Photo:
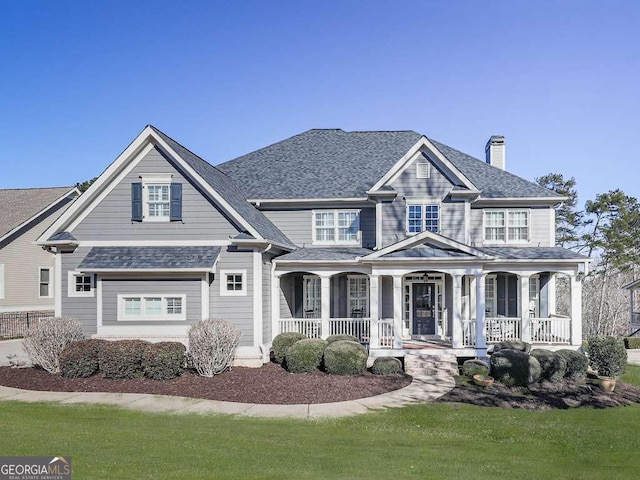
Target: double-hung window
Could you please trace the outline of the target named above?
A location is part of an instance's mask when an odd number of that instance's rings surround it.
[[[49,298],[53,297],[52,287],[51,283],[52,279],[52,269],[48,267],[38,267],[38,298]]]
[[[182,294],[157,295],[153,294],[146,294],[142,295],[136,294],[122,294],[117,296],[118,306],[118,320],[123,321],[153,321],[157,320],[162,321],[182,321],[186,320],[186,295]]]
[[[313,212],[313,244],[322,244],[353,245],[359,243],[359,210],[323,210]]]
[[[149,221],[161,220],[166,221],[169,219],[170,213],[170,184],[147,184],[145,187],[145,197],[146,216]]]
[[[439,205],[435,204],[407,204],[407,233],[418,233],[426,230],[436,233],[440,231]]]
[[[529,210],[513,210],[509,209],[499,210],[492,209],[490,210],[484,210],[484,240],[487,242],[512,243],[519,243],[528,242],[530,238]]]
[[[182,221],[182,183],[172,182],[172,174],[145,174],[140,176],[142,182],[135,182],[131,184],[131,200],[132,214],[131,219],[135,222],[159,222]]]

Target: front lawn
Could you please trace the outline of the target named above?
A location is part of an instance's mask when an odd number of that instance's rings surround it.
[[[448,404],[434,404],[410,407],[363,416],[323,421],[259,419],[222,416],[210,417],[148,414],[100,406],[70,406],[1,402],[0,407],[0,451],[2,455],[72,455],[75,479],[152,478],[172,479],[245,478],[361,478],[514,479],[621,479],[636,478],[640,462],[636,453],[640,448],[640,405],[605,409],[586,408],[565,410],[532,411]],[[624,381],[640,384],[640,367],[630,367]]]

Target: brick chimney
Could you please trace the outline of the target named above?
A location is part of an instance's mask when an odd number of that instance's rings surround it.
[[[505,140],[504,136],[494,135],[489,140],[486,145],[485,149],[486,159],[486,163],[501,169],[501,170],[505,170]]]

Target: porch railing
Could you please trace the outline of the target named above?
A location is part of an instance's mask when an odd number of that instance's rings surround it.
[[[361,343],[369,343],[370,339],[370,318],[330,318],[329,323],[329,335],[350,335],[358,338]]]
[[[569,344],[571,337],[571,318],[565,317],[563,318],[531,318],[532,336],[532,343]]]
[[[310,338],[321,338],[322,334],[321,329],[322,331],[321,319],[317,318],[288,318],[278,320],[279,330],[277,333],[292,332],[300,333],[309,337]]]
[[[394,319],[380,319],[377,324],[378,324],[378,334],[379,348],[393,348],[394,346],[395,331],[394,326]]]
[[[462,320],[462,343],[463,347],[472,347],[476,345],[477,330],[476,327],[477,323],[476,320]]]
[[[522,336],[521,319],[512,317],[498,317],[496,318],[486,318],[485,323],[486,341],[489,343],[493,343],[512,340],[521,340]]]

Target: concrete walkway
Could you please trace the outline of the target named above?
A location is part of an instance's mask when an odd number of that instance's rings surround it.
[[[10,365],[9,355],[13,361],[18,361],[29,362],[28,358],[22,347],[22,339],[14,339],[12,340],[4,340],[0,341],[0,366],[6,366]]]
[[[418,403],[431,402],[451,390],[455,383],[453,377],[443,376],[415,377],[410,385],[399,390],[367,398],[349,401],[320,404],[280,405],[234,403],[230,402],[146,394],[111,393],[48,392],[24,390],[0,386],[0,401],[46,402],[50,401],[66,404],[88,403],[114,405],[138,411],[180,414],[230,414],[254,417],[283,417],[306,418],[341,417],[372,412],[383,409],[398,407]]]

